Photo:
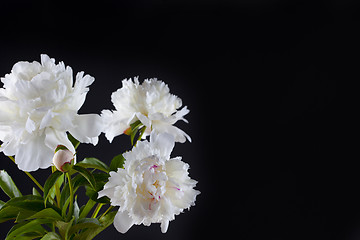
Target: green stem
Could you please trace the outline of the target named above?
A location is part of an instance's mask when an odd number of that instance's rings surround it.
[[[70,199],[69,212],[69,216],[71,216],[73,211],[72,212],[74,199],[72,184],[71,181],[71,177],[69,173],[69,172],[66,173],[68,180],[70,195]]]
[[[44,192],[44,189],[38,181],[28,172],[24,171],[25,174],[35,183],[42,192]],[[7,156],[12,160],[15,164],[15,159],[11,156]]]
[[[114,208],[114,206],[109,206],[109,208],[102,214],[100,218],[104,217],[110,210]]]
[[[99,213],[100,210],[103,204],[102,203],[98,203],[96,208],[93,213],[91,218],[96,218],[98,213]]]
[[[58,206],[60,209],[60,201],[61,197],[60,188],[57,180],[55,183],[55,193]],[[56,170],[56,167],[54,166],[52,166],[52,172],[53,174]],[[64,175],[60,176],[63,177],[63,176]]]

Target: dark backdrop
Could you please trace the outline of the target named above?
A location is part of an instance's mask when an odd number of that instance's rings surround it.
[[[0,4],[0,76],[9,73],[13,64],[21,60],[40,61],[40,54],[44,53],[72,67],[75,72],[84,71],[96,78],[80,113],[99,113],[103,109],[112,109],[110,94],[121,86],[121,80],[135,76],[143,78],[157,77],[169,84],[172,93],[178,95],[191,111],[187,117],[189,124],[181,123],[177,124],[192,137],[193,143],[176,144],[173,156],[183,156],[183,160],[191,165],[190,176],[199,181],[197,188],[203,193],[197,197],[196,205],[171,222],[167,234],[161,234],[158,223],[150,227],[134,226],[123,236],[111,226],[98,239],[141,239],[194,239],[200,236],[246,239],[360,239],[360,218],[358,136],[355,132],[357,107],[357,89],[354,82],[358,81],[358,56],[359,6],[353,1],[280,1],[251,0],[227,1],[116,1],[104,0],[99,1],[13,1]],[[79,148],[78,157],[95,156],[108,163],[114,155],[129,149],[126,136],[117,137],[111,145],[102,134],[98,146],[83,145]],[[0,168],[8,170],[24,193],[30,193],[32,185],[26,175],[18,171],[12,162],[2,155],[0,159]],[[49,174],[50,169],[37,171],[34,175],[43,182]],[[12,224],[0,224],[2,238]],[[1,199],[7,200],[1,192]]]

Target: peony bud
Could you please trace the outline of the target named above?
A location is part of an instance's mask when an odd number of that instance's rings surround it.
[[[53,163],[59,171],[64,172],[66,172],[70,170],[72,161],[74,160],[74,154],[70,151],[64,146],[62,145],[58,145],[55,151],[55,153],[53,159]]]

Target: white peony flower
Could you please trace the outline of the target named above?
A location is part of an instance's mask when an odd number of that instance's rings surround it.
[[[187,121],[183,118],[189,111],[186,106],[179,111],[178,110],[182,105],[181,99],[174,95],[170,94],[168,86],[163,82],[156,79],[147,79],[141,84],[139,84],[138,78],[134,78],[134,83],[131,79],[122,81],[123,87],[112,94],[111,99],[116,109],[115,111],[103,110],[101,114],[105,125],[105,134],[108,140],[111,142],[115,136],[121,135],[129,128],[131,123],[140,120],[143,125],[147,127],[143,137],[144,138],[150,134],[152,130],[158,133],[168,133],[174,136],[176,142],[185,142],[186,138],[191,142],[191,138],[184,132],[173,125],[179,120]]]
[[[157,135],[151,132],[150,142],[146,141],[138,142],[131,152],[127,152],[123,154],[125,159],[124,169],[119,168],[117,172],[110,172],[110,177],[103,190],[99,192],[99,197],[108,196],[111,200],[112,206],[120,206],[119,210],[114,219],[114,226],[119,232],[124,233],[134,224],[143,224],[147,226],[153,223],[161,223],[161,231],[165,233],[168,227],[169,221],[174,220],[175,216],[181,213],[184,209],[194,205],[196,197],[200,192],[193,189],[196,185],[197,181],[191,179],[188,175],[189,165],[181,161],[181,157],[170,158],[170,154],[174,146],[174,139],[172,135],[165,133]]]
[[[73,75],[71,67],[65,67],[64,63],[55,64],[55,60],[50,58],[46,55],[41,55],[41,63],[37,62],[19,62],[14,65],[10,74],[6,74],[1,80],[4,88],[0,88],[0,139],[3,143],[0,149],[4,154],[9,156],[16,155],[15,159],[18,166],[21,170],[28,171],[33,171],[39,168],[46,168],[52,165],[52,159],[56,146],[60,144],[66,146],[71,152],[75,152],[74,147],[68,139],[66,132],[68,131],[77,139],[81,142],[88,143],[97,144],[98,140],[98,136],[102,130],[102,125],[100,116],[95,114],[90,114],[78,115],[77,112],[84,103],[88,90],[88,86],[93,83],[94,78],[81,72],[77,73],[76,77],[76,81],[73,87]]]

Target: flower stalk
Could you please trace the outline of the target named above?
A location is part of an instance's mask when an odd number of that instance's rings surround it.
[[[58,206],[60,209],[60,199],[61,197],[60,188],[57,180],[55,183],[55,193]],[[52,172],[53,174],[56,170],[56,167],[54,166],[50,167],[52,168]]]
[[[98,203],[91,217],[92,218],[96,218],[99,212],[103,205],[104,204]]]
[[[44,189],[41,185],[29,172],[25,171],[24,172],[36,185],[43,193]],[[14,157],[10,156],[7,156],[13,161],[16,165]]]
[[[70,198],[69,208],[68,217],[71,218],[73,213],[73,207],[74,197],[73,188],[71,180],[71,177],[68,171],[66,174],[68,181],[69,186]]]

